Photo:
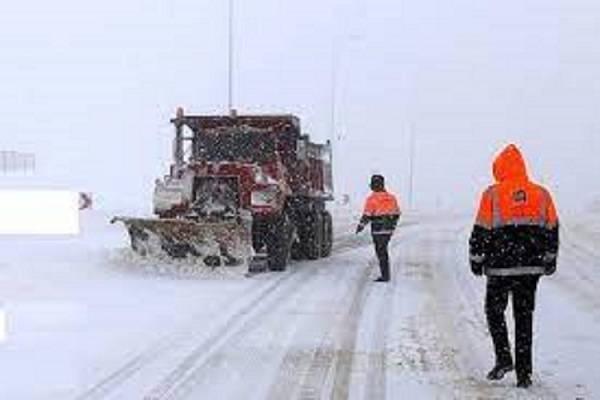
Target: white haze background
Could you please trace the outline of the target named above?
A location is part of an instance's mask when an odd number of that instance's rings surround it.
[[[291,112],[301,115],[305,129],[319,142],[334,137],[337,193],[352,193],[355,204],[359,204],[371,172],[384,172],[392,189],[407,203],[410,131],[416,136],[415,206],[421,208],[449,208],[471,211],[482,187],[490,181],[490,162],[496,150],[512,140],[522,145],[534,175],[554,191],[561,210],[581,209],[599,196],[600,97],[600,3],[591,0],[419,1],[366,0],[236,1],[235,105],[243,113]],[[180,104],[190,113],[225,113],[227,73],[227,1],[144,0],[85,2],[71,0],[43,1],[24,0],[0,5],[0,149],[36,152],[38,163],[35,184],[94,192],[99,205],[116,210],[149,211],[153,180],[167,171],[172,133],[168,120]],[[335,80],[335,136],[331,132],[332,76]]]

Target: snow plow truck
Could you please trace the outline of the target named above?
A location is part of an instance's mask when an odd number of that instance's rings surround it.
[[[158,254],[174,258],[195,257],[210,266],[249,264],[251,269],[259,266],[273,270],[284,270],[290,259],[316,259],[329,256],[332,248],[332,218],[325,203],[333,199],[331,153],[331,144],[314,144],[306,134],[302,134],[299,117],[291,115],[227,115],[208,116],[186,115],[180,107],[175,118],[171,120],[175,128],[173,159],[168,176],[156,180],[153,199],[155,218],[114,217],[113,222],[124,222],[130,237],[132,249],[141,255]]]

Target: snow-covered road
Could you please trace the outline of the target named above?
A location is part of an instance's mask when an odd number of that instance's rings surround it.
[[[535,326],[535,385],[527,391],[514,388],[514,374],[492,385],[483,378],[493,360],[483,313],[484,279],[471,276],[466,260],[469,219],[409,218],[392,243],[393,281],[387,285],[371,281],[377,274],[368,235],[356,238],[349,228],[350,220],[342,220],[333,256],[319,262],[296,262],[284,273],[265,273],[247,279],[236,273],[174,271],[128,258],[122,248],[125,238],[118,228],[106,226],[98,215],[86,216],[84,233],[79,238],[50,240],[7,239],[0,242],[0,303],[8,318],[8,336],[0,345],[0,399],[427,399],[600,399],[600,381],[596,366],[600,356],[600,309],[598,252],[593,246],[596,230],[594,226],[572,223],[565,230],[559,270],[555,276],[543,279],[539,289]]]

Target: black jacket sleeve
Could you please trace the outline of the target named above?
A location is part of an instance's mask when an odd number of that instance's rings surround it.
[[[490,229],[478,225],[474,225],[469,242],[469,255],[471,270],[475,275],[479,275],[483,274],[485,264],[489,256],[489,249],[492,233]]]
[[[552,275],[556,271],[558,255],[559,247],[559,226],[557,223],[556,226],[550,228],[546,228],[546,233],[545,244],[546,252],[543,259],[545,271],[545,275]]]

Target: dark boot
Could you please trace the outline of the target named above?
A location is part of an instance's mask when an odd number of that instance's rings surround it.
[[[514,370],[514,366],[511,364],[497,364],[497,365],[493,367],[493,368],[487,375],[487,379],[490,380],[502,380],[506,373],[507,373]]]
[[[389,280],[389,278],[380,277],[376,279],[375,278],[374,282],[388,282]]]
[[[517,387],[520,388],[525,388],[523,389],[529,388],[532,384],[531,376],[529,375],[525,375],[523,376],[519,376],[517,380]]]

